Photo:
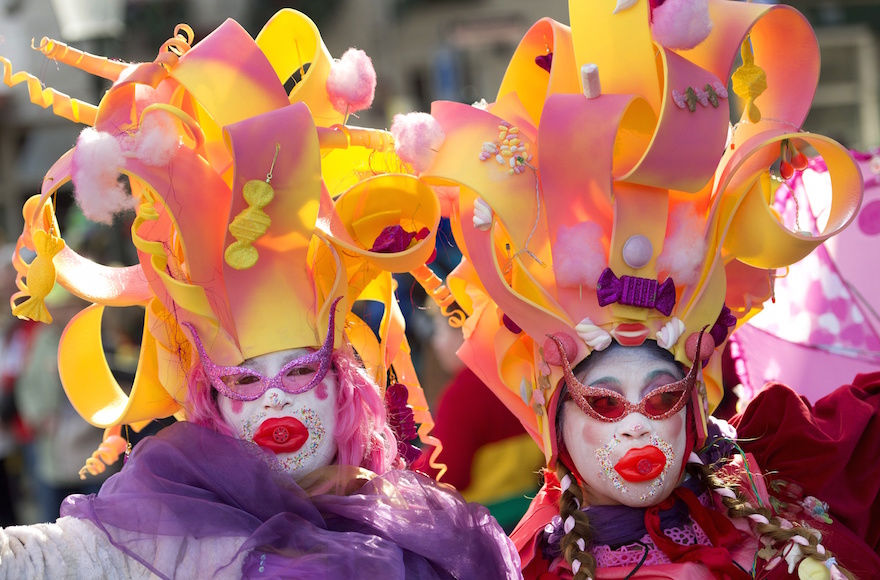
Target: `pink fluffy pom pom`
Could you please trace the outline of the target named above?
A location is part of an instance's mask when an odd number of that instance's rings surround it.
[[[436,150],[440,147],[445,139],[445,134],[437,121],[430,115],[426,113],[411,113],[403,115],[394,115],[391,131],[395,141],[395,149],[399,157],[405,162],[411,164],[416,172],[422,172],[429,167]]]
[[[709,15],[708,0],[667,0],[652,10],[652,25],[653,37],[657,42],[665,47],[673,49],[691,49],[695,47],[708,37],[713,25]]]
[[[607,267],[607,253],[602,242],[602,231],[599,225],[593,222],[580,222],[570,227],[560,226],[557,232],[556,242],[553,247],[554,270],[556,277],[557,284],[562,287],[573,287],[584,286],[595,289],[601,272]]]
[[[342,55],[341,59],[332,63],[326,84],[326,88],[331,102],[337,111],[344,114],[359,111],[370,107],[374,99],[376,83],[376,74],[371,59],[361,50],[350,48]]]
[[[656,265],[657,269],[673,279],[677,285],[697,283],[707,249],[704,233],[705,222],[697,213],[695,206],[691,204],[683,203],[673,209],[668,220],[666,237],[661,255],[657,259]]]
[[[125,166],[125,157],[121,145],[112,134],[98,131],[89,126],[80,133],[72,160],[71,174],[75,189],[74,195],[84,214],[90,220],[111,225],[115,214],[134,208],[137,202],[127,193],[123,184],[118,181],[120,167]]]
[[[166,112],[157,111],[145,115],[134,138],[133,153],[144,163],[151,166],[163,166],[169,163],[181,146],[181,139],[178,133],[172,116]]]

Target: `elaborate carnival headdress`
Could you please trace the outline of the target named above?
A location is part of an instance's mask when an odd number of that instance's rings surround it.
[[[11,63],[2,59],[6,84],[27,83],[32,101],[87,126],[76,146],[57,161],[44,179],[42,191],[24,206],[25,227],[17,245],[35,250],[38,257],[28,266],[16,253],[19,291],[11,300],[15,314],[50,322],[42,299],[56,280],[70,292],[92,303],[67,325],[59,349],[59,373],[73,405],[86,420],[100,428],[128,424],[138,427],[155,418],[186,414],[186,375],[196,357],[190,328],[195,328],[213,362],[229,366],[272,351],[321,346],[329,330],[339,346],[343,330],[383,392],[388,369],[393,365],[397,380],[410,387],[409,398],[424,436],[433,424],[412,368],[391,273],[423,268],[431,253],[440,216],[436,195],[407,171],[394,152],[389,132],[345,126],[348,113],[370,105],[376,76],[364,53],[348,51],[339,62],[332,60],[313,23],[302,14],[285,8],[270,20],[255,39],[231,19],[191,48],[192,31],[181,24],[153,62],[130,65],[85,54],[45,38],[39,48],[46,56],[114,81],[96,108],[40,86],[38,80],[25,73],[12,74]],[[137,207],[131,235],[139,257],[138,265],[117,269],[88,261],[64,245],[53,208],[53,194],[72,178],[87,217],[111,220],[113,208]],[[119,387],[106,362],[99,337],[103,308],[142,305],[147,313],[137,373],[129,396]],[[378,301],[385,307],[378,334],[349,309],[356,300]],[[127,177],[132,196],[117,190],[119,173]],[[339,298],[334,329],[328,329],[331,309]],[[394,233],[406,243],[386,244],[383,240]]]
[[[649,0],[570,1],[571,28],[546,18],[532,26],[513,56],[495,102],[485,107],[436,102],[431,110],[446,139],[420,177],[429,184],[460,187],[453,227],[466,259],[449,279],[450,289],[468,315],[461,357],[521,421],[553,464],[556,456],[555,415],[563,364],[552,335],[560,341],[572,366],[615,340],[627,346],[654,339],[687,366],[693,365],[697,334],[707,326],[703,349],[705,389],[697,393],[698,432],[722,396],[720,354],[731,330],[754,314],[771,295],[774,271],[798,260],[853,220],[862,196],[862,177],[850,154],[832,139],[800,130],[817,84],[819,65],[817,42],[807,21],[788,6],[710,0],[702,34],[668,30],[669,21]],[[824,157],[834,191],[826,226],[816,235],[791,230],[768,205],[779,180],[806,166],[806,152]],[[731,83],[743,112],[731,127]]]

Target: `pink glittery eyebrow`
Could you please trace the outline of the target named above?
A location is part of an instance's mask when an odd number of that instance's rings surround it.
[[[208,354],[194,326],[187,322],[182,323],[192,334],[204,370],[214,388],[223,395],[233,400],[244,401],[251,401],[259,399],[269,388],[277,388],[292,394],[300,394],[315,388],[325,377],[331,366],[333,347],[335,339],[335,309],[341,297],[335,300],[331,308],[328,323],[328,329],[325,340],[320,349],[296,358],[285,364],[275,376],[270,378],[253,369],[240,366],[222,366],[215,363]],[[283,378],[292,368],[310,365],[319,362],[319,368],[315,375],[306,385],[290,390],[283,382]],[[221,378],[230,375],[238,375],[253,376],[259,378],[261,386],[261,392],[251,396],[242,394],[231,388]]]

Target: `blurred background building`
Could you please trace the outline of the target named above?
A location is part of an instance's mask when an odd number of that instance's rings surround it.
[[[198,40],[228,18],[235,18],[254,36],[277,9],[287,6],[301,10],[315,20],[332,55],[339,57],[351,45],[363,49],[372,57],[378,74],[377,95],[373,107],[352,122],[386,128],[395,113],[429,109],[431,101],[440,99],[473,102],[483,98],[492,101],[511,54],[527,29],[544,15],[567,23],[566,0],[312,0],[241,2],[233,0],[0,0],[0,54],[13,61],[14,69],[34,72],[46,85],[95,104],[107,83],[48,61],[30,47],[45,35],[84,50],[128,61],[146,61],[155,58],[158,47],[171,36],[175,25],[182,22],[192,25]],[[804,129],[835,137],[848,147],[862,149],[880,145],[880,42],[880,3],[875,0],[800,0],[792,3],[807,16],[817,32],[822,52],[821,82]],[[72,145],[81,128],[28,104],[24,87],[0,88],[0,239],[11,240],[20,232],[20,201],[37,190],[46,168]]]

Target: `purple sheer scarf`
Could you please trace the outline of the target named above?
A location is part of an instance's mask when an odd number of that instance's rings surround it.
[[[61,514],[90,520],[108,535],[110,542],[163,578],[176,578],[176,568],[156,556],[156,539],[181,552],[194,541],[208,541],[212,538],[240,538],[238,552],[217,554],[214,562],[206,562],[205,576],[230,573],[239,556],[246,553],[241,577],[300,577],[304,578],[367,577],[372,573],[384,578],[520,578],[518,555],[508,538],[483,506],[465,503],[459,494],[417,473],[396,470],[369,480],[351,495],[309,495],[285,474],[271,467],[273,457],[255,445],[182,421],[139,443],[121,472],[108,479],[97,495],[72,495],[62,504]],[[351,467],[340,467],[340,474],[350,474]]]

